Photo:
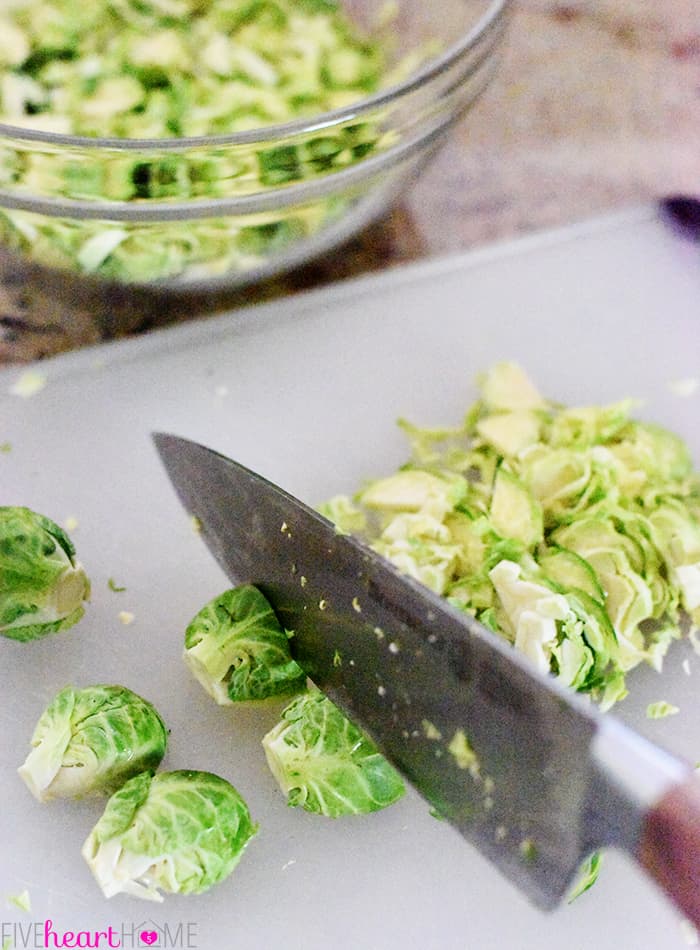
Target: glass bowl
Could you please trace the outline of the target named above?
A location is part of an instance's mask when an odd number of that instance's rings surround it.
[[[0,280],[35,282],[90,303],[109,301],[101,319],[101,336],[115,335],[134,301],[157,298],[199,301],[256,283],[304,263],[347,240],[387,210],[438,149],[452,126],[477,99],[496,71],[510,0],[399,0],[390,6],[383,0],[348,0],[340,6],[358,33],[379,46],[386,58],[383,74],[368,94],[358,88],[332,109],[224,134],[152,138],[80,136],[33,127],[31,116],[17,125],[0,124]],[[319,7],[331,6],[331,0],[314,0]]]

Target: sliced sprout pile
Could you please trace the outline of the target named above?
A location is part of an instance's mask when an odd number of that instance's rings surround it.
[[[109,794],[139,772],[158,767],[166,751],[167,731],[162,719],[151,703],[124,687],[116,685],[97,685],[83,688],[66,687],[57,694],[40,717],[31,740],[32,750],[18,772],[34,796],[40,801],[63,797],[80,797],[92,794]]]
[[[0,119],[7,124],[83,136],[151,139],[229,134],[339,108],[376,89],[386,67],[380,46],[362,36],[334,0],[114,0],[100,4],[77,4],[71,0],[46,0],[5,5],[0,22],[0,61],[4,70],[0,82]]]
[[[163,901],[162,892],[188,894],[204,892],[227,877],[238,863],[248,843],[257,831],[246,804],[234,787],[226,780],[209,772],[180,770],[160,773],[143,772],[131,779],[110,798],[103,814],[84,843],[82,853],[106,898],[122,893],[154,901]]]
[[[216,597],[202,608],[188,626],[185,633],[184,661],[202,686],[220,705],[259,700],[297,693],[305,688],[306,676],[292,658],[288,639],[268,601],[258,589],[251,585],[241,585]]]
[[[238,133],[340,108],[396,80],[416,64],[406,61],[390,68],[383,38],[369,39],[347,18],[337,0],[170,0],[76,4],[71,0],[24,1],[0,12],[0,121],[10,125],[80,136],[155,140]],[[372,117],[287,140],[248,145],[204,146],[176,152],[154,148],[138,153],[60,148],[19,140],[0,151],[0,184],[28,194],[82,201],[192,200],[242,196],[325,175],[354,164],[391,143],[392,139]],[[254,266],[270,254],[317,231],[340,214],[349,199],[316,199],[303,206],[245,215],[170,222],[136,223],[46,216],[23,210],[0,209],[1,236],[10,246],[48,265],[117,280],[143,282],[175,276],[201,277]]]
[[[343,530],[358,533],[400,568],[491,628],[532,659],[538,668],[591,697],[605,710],[627,694],[626,673],[644,661],[659,670],[671,642],[681,636],[685,625],[700,625],[700,482],[684,442],[658,425],[633,420],[634,401],[627,400],[607,406],[565,407],[544,399],[521,368],[513,363],[499,363],[481,379],[481,395],[458,429],[424,430],[402,422],[412,444],[412,458],[398,473],[369,483],[353,499],[338,496],[321,508]]]
[[[338,708],[318,690],[312,689],[294,699],[283,712],[281,720],[262,740],[269,767],[286,796],[289,806],[298,806],[309,812],[333,818],[351,814],[364,814],[376,811],[394,803],[404,794],[405,788],[401,778],[368,738],[340,712]]]
[[[90,596],[90,583],[83,568],[77,559],[74,545],[64,530],[48,518],[25,507],[5,506],[0,508],[0,635],[20,641],[30,641],[73,626],[84,615],[84,604]]]

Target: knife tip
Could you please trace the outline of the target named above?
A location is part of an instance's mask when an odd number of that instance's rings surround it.
[[[152,431],[150,434],[152,440],[156,448],[161,456],[176,443],[180,443],[184,441],[179,437],[172,434],[160,431]]]

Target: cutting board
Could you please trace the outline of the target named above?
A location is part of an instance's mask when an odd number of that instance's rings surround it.
[[[266,765],[259,740],[278,719],[281,703],[246,710],[215,707],[180,660],[185,626],[200,607],[227,583],[179,506],[149,442],[151,430],[170,431],[210,445],[264,474],[312,504],[394,470],[408,455],[397,416],[425,425],[457,424],[476,393],[475,376],[499,359],[516,359],[548,396],[566,403],[601,403],[632,395],[645,401],[638,413],[673,428],[687,440],[700,463],[700,391],[674,384],[700,376],[700,250],[669,233],[651,208],[640,208],[564,229],[372,277],[58,358],[36,366],[47,384],[29,399],[10,392],[25,368],[0,371],[0,441],[12,447],[0,455],[1,503],[28,505],[62,523],[76,519],[71,534],[93,584],[92,602],[78,627],[33,644],[0,641],[0,772],[3,794],[0,812],[0,946],[43,947],[47,919],[56,933],[112,930],[123,948],[146,946],[138,934],[155,930],[158,946],[219,950],[502,950],[619,950],[660,950],[688,945],[678,914],[627,859],[607,852],[598,884],[578,901],[546,916],[536,910],[411,791],[398,805],[370,816],[331,820],[288,808]],[[126,897],[104,900],[79,852],[103,805],[96,801],[37,804],[16,775],[38,716],[60,686],[121,682],[155,702],[172,732],[165,767],[207,769],[227,777],[243,794],[262,829],[230,879],[199,897],[168,897],[161,906]],[[674,647],[662,675],[641,669],[617,713],[656,741],[694,760],[700,759],[700,659],[686,642]],[[680,714],[665,720],[646,720],[646,703],[663,699],[680,706]],[[32,909],[24,913],[7,899],[28,890]]]

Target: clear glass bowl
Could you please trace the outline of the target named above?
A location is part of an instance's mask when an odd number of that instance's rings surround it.
[[[80,137],[0,124],[0,272],[79,292],[85,298],[86,286],[101,296],[110,287],[113,302],[123,298],[125,289],[194,297],[239,288],[293,268],[343,242],[387,210],[437,150],[452,126],[478,98],[496,69],[510,0],[399,0],[383,39],[394,67],[406,65],[401,80],[333,111],[226,135],[154,139]],[[346,0],[344,6],[350,19],[371,36],[386,7],[385,0]],[[124,180],[130,183],[131,193],[124,199]]]

